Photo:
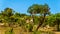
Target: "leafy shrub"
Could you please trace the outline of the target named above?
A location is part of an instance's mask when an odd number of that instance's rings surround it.
[[[5,34],[14,34],[13,29],[14,28],[11,29],[6,31]]]

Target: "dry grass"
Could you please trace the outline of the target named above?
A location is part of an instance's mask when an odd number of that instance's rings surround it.
[[[17,28],[13,28],[14,33],[17,34],[34,34],[31,32],[25,32],[23,31],[25,30],[20,27],[15,27]],[[5,34],[6,31],[10,30],[10,27],[0,27],[0,34]],[[60,32],[55,32],[55,34],[60,34]],[[42,30],[43,30],[43,29],[42,28]]]

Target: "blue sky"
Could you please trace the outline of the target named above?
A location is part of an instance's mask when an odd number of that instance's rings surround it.
[[[32,5],[33,4],[43,4],[47,3],[51,9],[50,8],[51,13],[56,13],[60,12],[60,0],[0,0],[0,11],[5,9],[7,7],[14,9],[16,12],[25,13],[27,14],[27,11],[28,7]]]

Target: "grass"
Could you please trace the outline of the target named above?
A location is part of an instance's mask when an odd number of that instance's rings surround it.
[[[9,32],[11,28],[9,27],[0,27],[0,34],[13,34],[11,33],[16,34],[55,34],[51,31],[46,31],[48,32],[43,31],[39,31],[29,32],[24,32],[24,29],[23,29],[19,27],[13,28],[13,32]],[[56,34],[57,34],[57,33],[56,32]]]

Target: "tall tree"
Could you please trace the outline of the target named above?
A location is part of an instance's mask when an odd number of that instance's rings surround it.
[[[39,5],[37,4],[33,4],[33,5],[29,7],[27,12],[31,14],[31,16],[33,19],[34,22],[34,15],[38,13],[36,12],[39,12],[38,8],[39,10]]]
[[[60,26],[60,13],[56,13],[58,14],[55,14],[56,19],[57,31],[60,31],[59,24]]]
[[[30,13],[32,18],[34,24],[34,15],[37,14],[39,7],[39,5],[37,4],[33,4],[33,5],[29,7],[27,12]],[[32,28],[31,29],[32,31]]]
[[[54,27],[54,25],[57,29],[57,31],[60,31],[59,24],[60,26],[60,13],[55,13],[57,14],[53,14],[49,16],[47,22],[49,25]]]
[[[14,13],[13,9],[9,8],[5,8],[3,12],[2,10],[2,15],[7,16],[9,17],[13,15]]]
[[[40,14],[40,18],[42,15],[42,19],[40,19],[40,22],[36,30],[38,30],[40,26],[44,23],[45,19],[45,16],[50,13],[49,10],[50,9],[48,5],[46,4],[42,5],[34,4],[33,5],[29,7],[28,12],[33,15],[36,14]]]
[[[48,13],[49,15],[49,10],[50,10],[49,6],[46,4],[42,5],[40,5],[40,12],[39,10],[41,17],[42,15],[42,18],[39,25],[38,26],[36,30],[38,30],[41,25],[45,22],[45,18]]]
[[[14,14],[14,10],[10,8],[5,8],[1,13],[4,20],[5,21],[9,23],[9,24],[14,23],[10,20],[14,18],[10,16],[13,16]]]

